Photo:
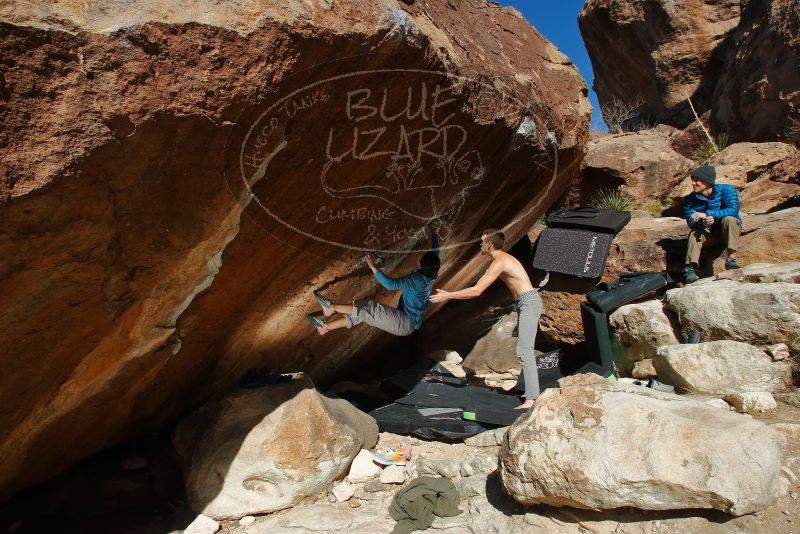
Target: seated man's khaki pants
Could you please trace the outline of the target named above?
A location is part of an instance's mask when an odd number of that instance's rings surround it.
[[[734,251],[738,250],[738,241],[741,230],[741,225],[738,219],[732,216],[722,218],[721,227],[716,227],[711,229],[710,233],[703,230],[692,230],[688,239],[685,264],[699,264],[699,261],[702,248],[705,244],[713,245],[723,243],[727,250]]]

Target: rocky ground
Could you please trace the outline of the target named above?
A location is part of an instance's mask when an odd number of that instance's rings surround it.
[[[756,419],[780,430],[788,438],[784,474],[793,480],[793,488],[773,505],[758,513],[737,517],[714,511],[695,511],[649,512],[633,509],[600,512],[545,506],[522,507],[504,492],[497,475],[498,438],[487,433],[462,444],[427,441],[381,432],[375,452],[397,443],[409,443],[415,454],[402,473],[408,482],[418,475],[447,476],[455,481],[461,495],[461,515],[451,518],[437,518],[426,532],[456,534],[536,532],[577,533],[650,533],[685,532],[717,534],[736,532],[787,534],[800,531],[800,410],[800,388],[787,393],[776,395],[779,407],[772,413],[755,415]],[[183,531],[195,518],[186,505],[179,468],[165,439],[157,438],[119,447],[92,458],[61,476],[9,502],[0,509],[0,532],[16,533],[63,532],[162,534]],[[353,484],[353,497],[338,503],[332,492],[308,498],[295,507],[267,515],[219,523],[216,532],[224,534],[306,534],[314,532],[364,534],[389,533],[395,524],[387,513],[388,504],[402,485],[382,483],[378,477],[370,481]],[[213,532],[200,529],[192,532]]]
[[[381,432],[377,450],[394,443],[408,442],[414,449],[414,456],[405,469],[407,481],[418,475],[451,476],[460,490],[462,515],[451,518],[437,518],[431,528],[425,531],[458,534],[537,532],[580,533],[659,533],[670,532],[720,533],[736,532],[791,533],[800,530],[800,483],[766,511],[734,518],[719,512],[696,511],[650,512],[631,509],[601,512],[544,506],[522,507],[502,490],[496,471],[499,445],[482,446],[431,442]],[[401,486],[381,483],[376,479],[369,482],[356,484],[353,497],[341,503],[331,494],[308,500],[293,508],[252,520],[222,522],[218,532],[226,534],[307,534],[313,532],[364,534],[390,532],[394,524],[387,511],[391,499]],[[784,396],[776,412],[756,418],[779,429],[788,437],[786,469],[800,475],[800,389]]]

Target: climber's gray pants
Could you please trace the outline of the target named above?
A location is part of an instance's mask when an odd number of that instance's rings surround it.
[[[349,328],[362,322],[397,336],[406,336],[414,333],[414,328],[408,316],[402,311],[396,308],[389,306],[370,300],[353,301],[353,310],[351,314],[345,315],[347,322],[347,327]]]

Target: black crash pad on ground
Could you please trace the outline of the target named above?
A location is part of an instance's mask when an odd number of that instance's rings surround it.
[[[427,439],[445,438],[450,439],[462,439],[496,427],[496,425],[486,425],[476,422],[462,419],[462,410],[456,410],[452,412],[430,415],[423,415],[416,406],[393,403],[368,412],[376,421],[381,432],[391,432],[397,434],[418,436]]]

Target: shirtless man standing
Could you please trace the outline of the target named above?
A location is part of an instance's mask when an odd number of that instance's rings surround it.
[[[517,355],[522,362],[522,369],[525,385],[525,401],[517,409],[527,409],[533,406],[540,393],[537,367],[534,352],[534,343],[539,321],[543,308],[541,298],[533,286],[522,264],[515,258],[502,250],[505,240],[504,235],[497,229],[487,229],[481,235],[481,253],[492,256],[493,260],[487,270],[474,286],[451,292],[439,289],[430,299],[431,303],[444,302],[453,299],[471,299],[480,295],[499,277],[506,285],[515,299],[518,312],[518,332]]]

